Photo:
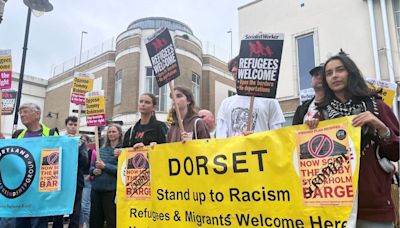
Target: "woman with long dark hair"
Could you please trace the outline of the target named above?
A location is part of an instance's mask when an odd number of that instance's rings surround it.
[[[391,109],[376,95],[376,91],[369,89],[360,71],[354,62],[346,54],[339,54],[328,59],[324,66],[322,80],[325,92],[325,96],[323,101],[319,106],[321,113],[321,119],[332,119],[352,115],[356,115],[352,122],[353,127],[362,127],[361,132],[361,140],[360,167],[358,189],[358,210],[357,227],[391,227],[394,220],[394,210],[390,192],[391,190],[391,180],[394,170],[389,161],[399,161],[399,123]],[[314,119],[306,123],[312,128],[318,125],[319,120]]]
[[[90,218],[90,227],[97,228],[104,228],[104,222],[106,222],[108,228],[116,228],[116,208],[115,201],[117,180],[118,158],[114,156],[114,150],[121,147],[122,139],[122,129],[120,125],[116,124],[113,124],[108,127],[104,146],[100,150],[100,160],[97,160],[94,165],[90,168],[90,174],[94,177],[92,181],[91,201]]]
[[[151,93],[143,93],[139,98],[138,108],[141,116],[141,119],[132,127],[128,129],[124,136],[123,145],[124,148],[129,147],[139,148],[140,147],[157,144],[164,143],[166,142],[167,126],[162,122],[157,120],[155,115],[155,111],[157,104],[157,99],[155,95]]]
[[[172,113],[173,121],[167,135],[167,142],[177,142],[184,141],[188,139],[199,139],[210,138],[209,132],[205,124],[201,118],[197,114],[195,107],[195,103],[194,98],[192,92],[188,88],[180,86],[175,86],[174,91],[176,98],[176,105],[174,102]],[[184,132],[181,132],[178,121],[177,112],[179,112],[181,117],[183,121]],[[176,108],[179,107],[179,109]]]

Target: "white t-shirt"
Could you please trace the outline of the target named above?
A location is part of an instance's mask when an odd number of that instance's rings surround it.
[[[234,136],[242,135],[242,131],[246,130],[250,103],[250,97],[235,95],[225,99],[222,103],[218,112],[217,119],[216,134],[216,138],[226,138]],[[253,132],[259,132],[269,130],[277,129],[282,127],[285,121],[283,113],[277,100],[275,99],[263,98],[255,97],[253,109]]]

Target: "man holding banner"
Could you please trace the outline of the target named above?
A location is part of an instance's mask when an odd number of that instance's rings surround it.
[[[20,116],[21,118],[21,122],[25,125],[26,129],[22,130],[18,130],[13,134],[13,138],[24,138],[37,137],[58,135],[58,129],[51,129],[47,127],[43,124],[40,124],[41,109],[37,104],[31,103],[26,103],[21,105],[19,109]],[[23,217],[16,219],[16,228],[26,228],[30,227],[35,228],[47,228],[48,217]]]
[[[249,114],[249,110],[248,106],[250,102],[250,97],[237,95],[235,95],[225,99],[221,105],[217,117],[216,138],[228,138],[234,136],[244,135],[247,125],[247,121]],[[254,133],[269,130],[277,129],[282,127],[285,120],[281,109],[277,100],[273,99],[256,97],[254,101],[254,111],[252,112],[253,120],[252,128],[250,131]],[[232,74],[235,80],[237,79],[239,55],[229,62],[228,69]]]
[[[80,140],[78,152],[79,153],[78,157],[78,161],[77,184],[76,193],[74,203],[73,213],[70,215],[70,219],[69,228],[78,228],[79,226],[80,211],[81,209],[82,193],[84,185],[83,170],[88,162],[88,159],[86,151],[87,149],[87,144],[81,141]],[[75,116],[68,116],[65,120],[67,135],[72,137],[74,136],[78,136],[78,125],[77,127],[78,118]],[[63,228],[63,215],[54,217],[53,228]]]

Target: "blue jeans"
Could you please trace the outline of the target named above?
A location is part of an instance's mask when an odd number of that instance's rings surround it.
[[[0,218],[0,227],[3,228],[15,228],[16,224],[16,219],[14,218]]]
[[[85,178],[84,182],[84,186],[82,194],[82,199],[80,217],[80,224],[82,227],[85,223],[87,228],[88,226],[89,228],[90,209],[91,203],[91,180],[86,180]]]
[[[47,228],[48,226],[48,217],[24,217],[22,218],[17,218],[16,221],[16,228]]]

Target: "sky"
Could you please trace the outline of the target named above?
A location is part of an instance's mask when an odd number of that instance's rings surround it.
[[[127,29],[128,25],[135,20],[146,17],[167,17],[183,22],[191,28],[195,36],[201,40],[204,47],[208,46],[209,52],[215,52],[216,56],[230,56],[231,38],[228,32],[232,28],[233,48],[233,55],[237,54],[239,48],[238,25],[238,8],[253,0],[128,0],[50,0],[54,8],[51,12],[45,13],[39,17],[32,15],[29,34],[27,55],[25,69],[25,74],[43,78],[49,78],[54,66],[58,65],[79,55],[81,38],[81,31],[87,31],[83,38],[83,52],[94,47],[111,38],[116,37]],[[12,49],[13,71],[20,72],[27,13],[27,8],[22,0],[8,0],[5,6],[3,20],[0,26],[0,49]]]

